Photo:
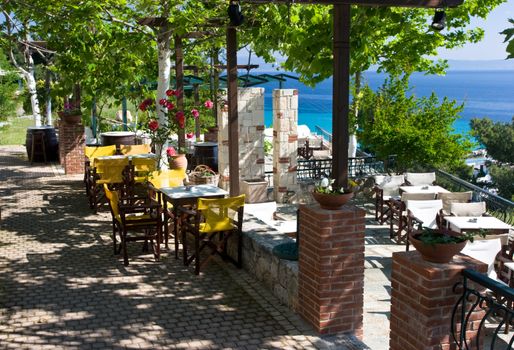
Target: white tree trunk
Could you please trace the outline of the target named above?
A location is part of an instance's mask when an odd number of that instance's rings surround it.
[[[37,98],[36,82],[34,74],[35,70],[34,62],[31,55],[29,54],[25,56],[27,56],[27,70],[23,72],[26,80],[29,92],[32,110],[33,118],[34,118],[35,126],[41,126],[41,117],[38,99]]]
[[[162,25],[157,36],[158,56],[158,79],[156,107],[156,113],[158,117],[159,124],[164,126],[167,125],[167,120],[166,115],[160,106],[158,102],[161,98],[166,98],[166,92],[169,88],[170,84],[171,56],[170,42],[171,40],[171,32],[168,25]],[[167,143],[160,149],[156,148],[156,153],[160,154],[160,168],[167,168],[167,157],[166,153]]]
[[[355,134],[351,134],[349,138],[348,155],[348,157],[352,157],[352,158],[356,157],[357,145],[357,137]]]

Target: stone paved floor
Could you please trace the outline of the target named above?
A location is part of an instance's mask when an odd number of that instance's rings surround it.
[[[243,271],[226,264],[213,262],[202,276],[195,276],[169,253],[156,264],[151,254],[142,254],[140,244],[131,244],[130,266],[124,267],[121,258],[113,255],[110,237],[110,214],[105,211],[94,216],[88,208],[80,176],[65,176],[58,165],[29,164],[22,147],[0,147],[0,349],[98,349],[110,348],[141,349],[230,349],[365,349],[364,345],[355,339],[346,337],[318,338],[311,329]],[[382,345],[389,342],[386,338],[381,341]]]

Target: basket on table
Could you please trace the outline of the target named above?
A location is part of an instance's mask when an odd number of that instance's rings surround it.
[[[189,175],[189,182],[194,185],[206,184],[210,184],[212,185],[217,186],[219,181],[219,174],[216,174],[209,166],[205,165],[197,165],[194,169]]]

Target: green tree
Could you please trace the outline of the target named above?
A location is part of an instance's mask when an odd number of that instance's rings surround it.
[[[362,91],[362,107],[359,113],[359,123],[361,127],[358,132],[363,148],[370,151],[382,159],[392,154],[397,154],[397,163],[399,170],[405,170],[417,167],[426,168],[439,168],[444,167],[451,170],[462,167],[464,157],[470,151],[471,143],[458,134],[454,134],[452,125],[462,110],[463,106],[445,98],[440,102],[437,96],[433,94],[429,97],[417,98],[408,94],[408,77],[387,80],[381,88],[376,92],[367,87]]]
[[[492,165],[489,170],[494,183],[498,190],[499,195],[507,199],[514,201],[514,167],[505,165],[502,166]]]
[[[12,117],[15,112],[17,102],[16,91],[18,87],[17,80],[20,77],[14,72],[15,68],[9,64],[3,52],[0,50],[0,121],[5,121],[8,117]]]
[[[506,36],[504,42],[508,42],[506,49],[508,56],[507,58],[510,59],[514,58],[514,19],[509,19],[510,24],[511,22],[512,28],[505,29],[505,30],[500,33]]]
[[[476,137],[479,142],[486,148],[489,155],[494,159],[500,162],[514,163],[514,116],[511,123],[494,122],[488,118],[472,118],[471,123],[472,135]]]

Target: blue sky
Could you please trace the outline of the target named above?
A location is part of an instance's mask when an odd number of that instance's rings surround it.
[[[482,41],[476,44],[469,44],[461,48],[449,50],[441,50],[439,53],[441,58],[456,60],[486,60],[505,59],[507,55],[505,48],[507,43],[503,43],[505,36],[498,34],[505,29],[511,27],[508,18],[514,18],[514,0],[508,0],[507,2],[494,9],[485,20],[472,20],[470,28],[478,26],[484,29],[485,33]]]

